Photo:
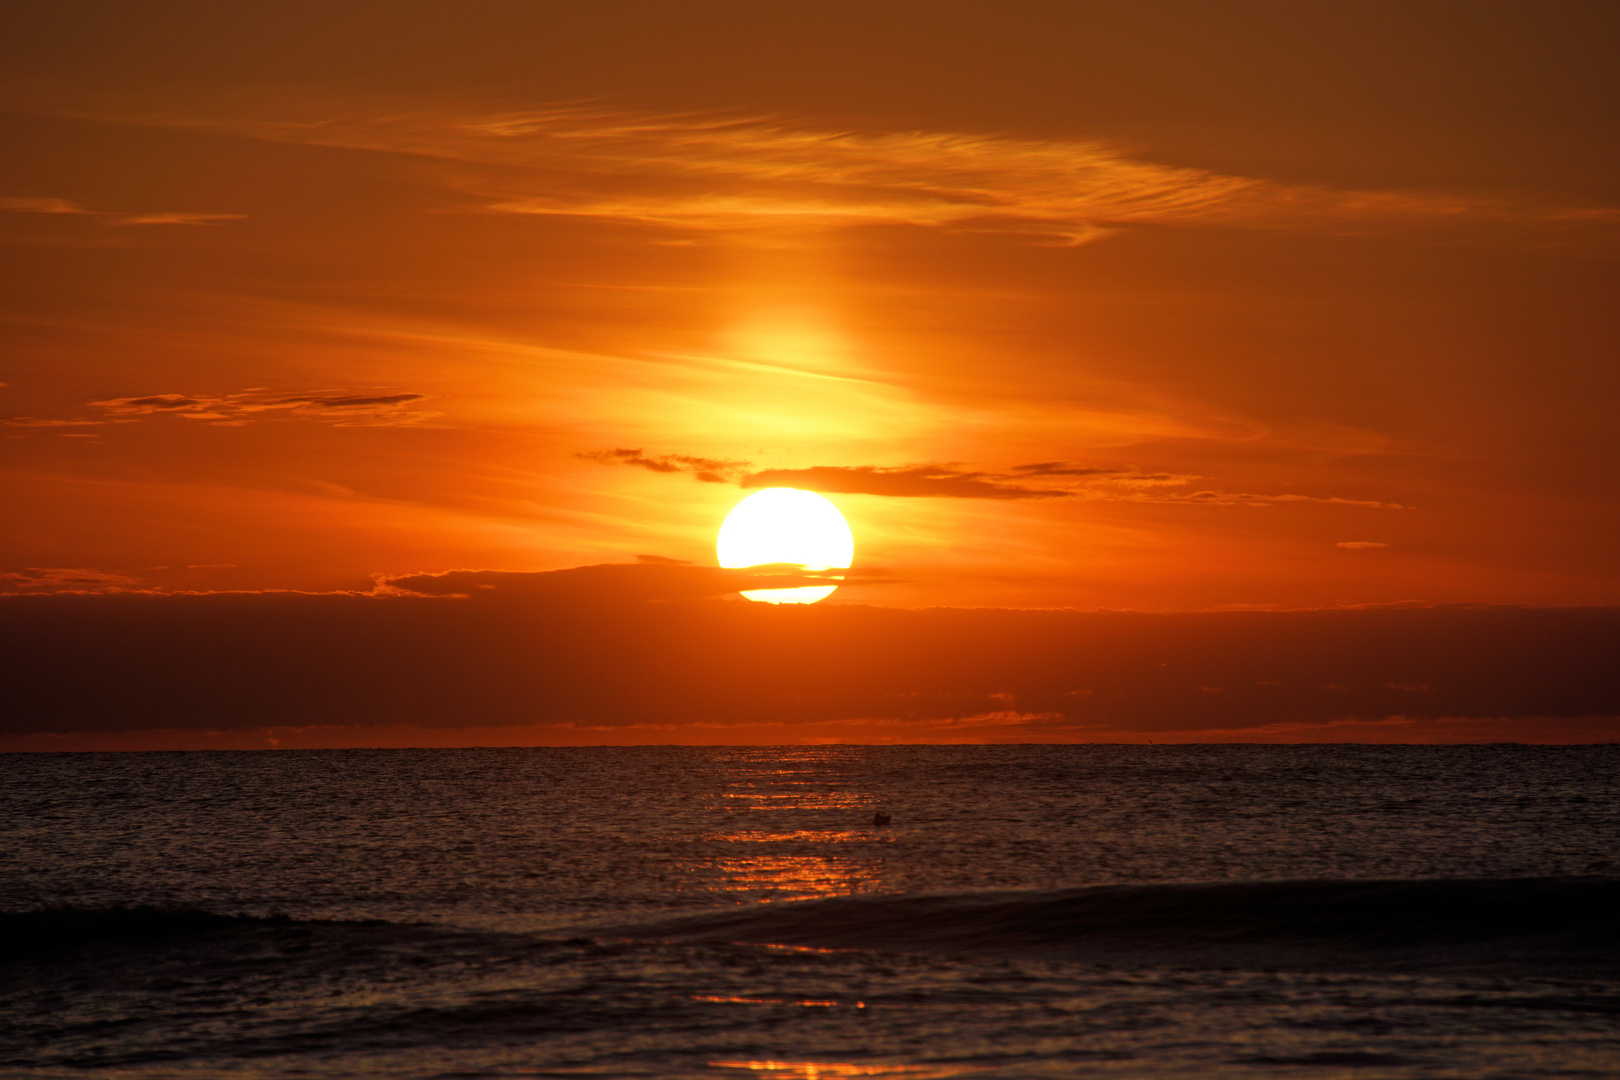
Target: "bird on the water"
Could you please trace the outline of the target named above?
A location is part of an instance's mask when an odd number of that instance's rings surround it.
[[[891,815],[879,812],[874,814],[872,824],[875,826],[888,826],[891,822]]]

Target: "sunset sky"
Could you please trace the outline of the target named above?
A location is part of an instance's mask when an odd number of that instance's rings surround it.
[[[535,573],[602,564],[713,567],[719,522],[749,490],[784,485],[826,494],[855,533],[855,574],[807,620],[844,608],[1060,608],[1169,614],[1453,605],[1599,609],[1619,603],[1620,369],[1620,17],[1611,3],[983,2],[384,2],[261,4],[7,2],[0,49],[4,354],[0,354],[0,584],[18,594],[0,620],[22,637],[65,592],[179,605],[178,593],[352,593],[450,571]],[[258,745],[302,724],[296,711],[169,724],[153,714],[105,724],[96,710],[8,721],[0,748],[47,748],[63,732],[125,731],[93,745]],[[1572,705],[1467,706],[1475,717],[1582,716],[1585,735],[1620,730],[1612,681]],[[388,586],[360,602],[443,605],[443,588]],[[567,715],[537,705],[533,723],[633,725],[629,714]],[[977,703],[972,716],[1068,716],[1061,708]],[[827,706],[824,721],[873,720],[866,699]],[[1354,713],[1368,724],[1414,710],[1384,701]],[[309,745],[352,745],[339,716]],[[791,742],[787,714],[745,716]],[[472,720],[416,716],[419,728],[478,728]],[[541,621],[535,648],[573,631]],[[682,596],[730,595],[718,577]]]

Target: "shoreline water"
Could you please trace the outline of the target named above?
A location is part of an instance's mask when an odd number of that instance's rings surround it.
[[[724,749],[296,752],[292,754],[14,756],[0,761],[0,936],[38,941],[0,961],[0,1075],[56,1078],[103,1070],[142,1080],[215,1076],[1041,1077],[1082,1073],[1118,1077],[1437,1077],[1602,1075],[1620,1068],[1619,876],[1603,862],[1620,849],[1620,752],[1613,748],[782,747]],[[875,808],[895,815],[892,827],[870,827]]]

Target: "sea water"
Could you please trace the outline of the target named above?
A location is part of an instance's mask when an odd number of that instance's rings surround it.
[[[1620,1076],[1620,747],[819,746],[217,752],[0,756],[0,1072],[14,1076],[765,1077],[1511,1077]]]

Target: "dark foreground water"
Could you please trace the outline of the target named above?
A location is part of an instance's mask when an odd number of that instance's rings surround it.
[[[455,750],[0,756],[0,1074],[33,1077],[1010,1077],[1614,1077],[1620,1069],[1620,747],[1054,747],[1034,746]]]

